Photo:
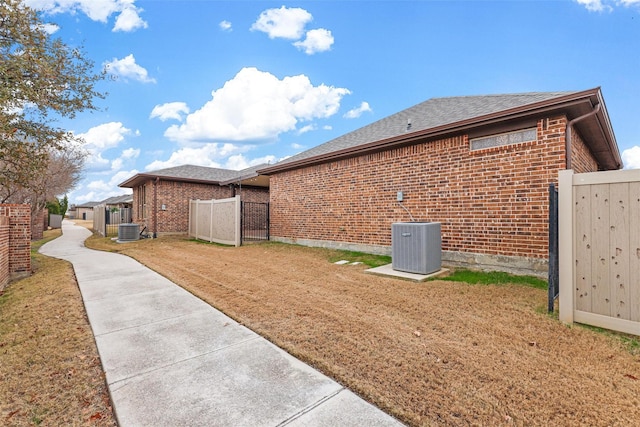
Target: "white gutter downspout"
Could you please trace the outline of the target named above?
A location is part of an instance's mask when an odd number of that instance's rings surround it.
[[[601,103],[598,103],[591,112],[585,114],[581,116],[577,117],[573,119],[567,124],[565,136],[566,138],[565,144],[566,158],[566,170],[572,169],[572,158],[571,154],[572,140],[572,130],[573,124],[581,120],[589,117],[598,113],[601,107]]]

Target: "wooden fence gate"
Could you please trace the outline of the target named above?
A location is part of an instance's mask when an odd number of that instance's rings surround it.
[[[577,322],[633,334],[640,335],[640,170],[630,170],[575,174],[570,169],[559,173],[559,227],[560,285],[559,310],[560,320],[568,323]]]

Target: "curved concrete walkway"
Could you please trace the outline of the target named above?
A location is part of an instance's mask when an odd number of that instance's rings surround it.
[[[86,249],[83,242],[92,232],[65,220],[62,226],[63,235],[40,248],[42,254],[70,261],[73,265],[105,373],[118,423],[121,427],[134,426],[401,426],[399,422],[363,400],[334,381],[308,366],[213,308],[175,284],[132,259],[122,255]]]

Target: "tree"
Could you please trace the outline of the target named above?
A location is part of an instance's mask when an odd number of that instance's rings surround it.
[[[67,209],[68,211],[68,198],[66,194],[63,198],[58,201],[59,207],[59,214],[63,216],[63,218],[66,214]]]
[[[58,161],[62,152],[75,142],[72,134],[56,126],[55,122],[61,118],[74,118],[78,112],[97,109],[94,103],[95,98],[104,98],[103,94],[96,91],[93,86],[105,76],[105,72],[93,73],[93,62],[87,58],[81,48],[72,48],[50,35],[40,13],[22,4],[20,0],[0,0],[0,170],[0,186],[5,194],[36,190],[41,193],[41,172],[48,169],[49,163]],[[60,188],[63,193],[71,188]]]

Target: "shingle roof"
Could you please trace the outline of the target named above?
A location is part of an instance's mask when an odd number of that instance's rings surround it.
[[[232,182],[238,179],[241,179],[247,176],[257,176],[256,170],[268,166],[266,163],[237,171],[233,170],[192,165],[184,165],[138,174],[128,179],[119,185],[121,187],[128,187],[135,186],[135,183],[141,179],[146,179],[158,177],[179,180],[217,184],[223,184],[227,182]]]
[[[400,135],[435,128],[524,106],[537,103],[579,92],[532,92],[531,93],[433,98],[387,117],[279,162],[274,167],[301,160],[355,147],[369,143],[396,137]]]
[[[90,201],[74,206],[77,208],[92,208],[99,205],[102,202]]]
[[[133,201],[133,195],[131,194],[125,194],[127,195],[115,196],[111,197],[104,200],[99,203],[102,205],[116,204],[123,203],[129,203]]]

